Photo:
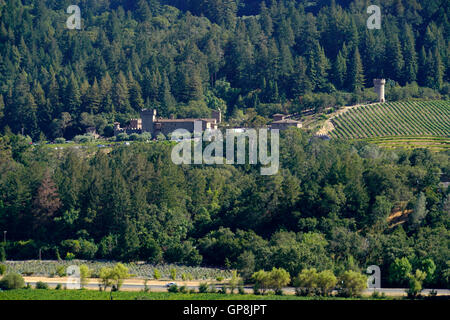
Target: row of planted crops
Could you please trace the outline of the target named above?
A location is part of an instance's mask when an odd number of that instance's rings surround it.
[[[362,139],[380,137],[417,136],[444,137],[450,139],[450,101],[407,101],[403,102],[382,103],[358,107],[350,110],[335,117],[332,121],[334,129],[331,133],[331,137],[347,139]]]

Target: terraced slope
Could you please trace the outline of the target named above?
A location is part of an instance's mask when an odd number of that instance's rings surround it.
[[[391,148],[400,147],[414,148],[415,147],[425,147],[438,150],[450,148],[450,101],[412,101],[408,102],[398,102],[374,104],[350,109],[346,112],[337,115],[331,121],[334,128],[329,134],[334,138],[349,139],[362,139]]]

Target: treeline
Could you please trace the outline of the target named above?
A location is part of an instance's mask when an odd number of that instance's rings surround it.
[[[280,172],[273,176],[261,176],[258,166],[249,165],[229,166],[177,166],[170,161],[171,142],[134,143],[129,146],[116,147],[108,154],[102,151],[85,157],[82,149],[65,149],[54,154],[44,146],[30,146],[25,138],[10,134],[0,138],[0,230],[7,230],[6,258],[11,259],[36,259],[40,254],[43,259],[109,259],[127,261],[143,260],[152,263],[172,263],[236,268],[244,278],[249,278],[256,271],[262,269],[283,268],[294,278],[304,269],[331,270],[338,276],[347,270],[362,271],[369,265],[379,265],[382,271],[383,285],[401,285],[405,276],[393,276],[397,271],[392,267],[398,258],[399,270],[414,271],[426,264],[435,266],[426,286],[449,286],[450,259],[448,247],[450,202],[449,191],[439,183],[441,174],[450,175],[449,153],[432,153],[425,149],[406,151],[386,151],[372,145],[315,139],[295,129],[283,133],[280,150]],[[388,220],[391,211],[401,216],[399,220]]]
[[[94,1],[2,0],[0,7],[0,131],[9,126],[12,132],[30,135],[34,141],[62,137],[69,139],[85,132],[86,127],[95,127],[101,135],[111,135],[113,122],[118,120],[123,125],[143,107],[156,107],[161,116],[208,116],[211,109],[221,108],[229,121],[243,119],[247,110],[252,109],[260,116],[267,117],[276,112],[294,112],[313,107],[320,111],[323,107],[372,100],[373,94],[361,90],[372,85],[372,79],[382,77],[390,79],[388,87],[416,83],[432,91],[418,92],[422,96],[448,95],[449,63],[448,4],[434,0],[423,5],[413,0],[382,1],[382,29],[367,30],[367,1],[308,1],[270,0],[266,2],[229,0],[204,1],[110,0]],[[83,30],[66,29],[67,7],[72,4],[80,4]],[[410,95],[394,93],[393,99],[405,98]]]

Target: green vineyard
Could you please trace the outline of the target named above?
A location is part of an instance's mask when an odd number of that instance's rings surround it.
[[[331,120],[334,128],[330,133],[330,137],[341,139],[359,139],[374,143],[390,148],[404,147],[411,148],[424,147],[437,150],[441,150],[450,148],[450,101],[408,101],[404,102],[382,103],[353,108],[346,112],[340,114]]]

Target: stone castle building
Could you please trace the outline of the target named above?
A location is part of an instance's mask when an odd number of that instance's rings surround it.
[[[194,130],[194,123],[199,120],[202,124],[202,130],[211,129],[218,129],[218,124],[221,123],[221,110],[212,110],[212,118],[199,118],[177,119],[167,119],[157,118],[157,111],[154,109],[144,109],[140,111],[141,119],[133,119],[130,121],[130,125],[122,129],[117,121],[114,125],[114,134],[125,133],[130,134],[135,133],[150,132],[154,138],[161,133],[166,136],[174,131],[178,129],[185,129],[192,133]]]

